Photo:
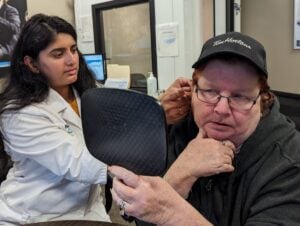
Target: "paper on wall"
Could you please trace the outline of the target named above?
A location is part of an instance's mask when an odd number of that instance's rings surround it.
[[[178,23],[167,23],[165,24],[160,24],[156,26],[157,40],[157,53],[159,57],[164,57],[177,56],[179,55],[178,36]]]
[[[80,41],[85,42],[92,42],[93,40],[93,36],[92,17],[88,15],[84,15],[79,17],[78,32],[77,32],[79,36]]]

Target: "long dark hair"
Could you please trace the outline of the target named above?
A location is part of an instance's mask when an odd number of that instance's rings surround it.
[[[24,62],[24,57],[28,56],[35,60],[38,58],[40,52],[49,46],[55,39],[59,33],[63,33],[71,35],[76,42],[77,38],[76,32],[72,25],[60,17],[54,16],[49,16],[42,14],[36,14],[29,19],[24,25],[14,49],[11,60],[10,75],[8,78],[4,88],[0,95],[0,116],[6,111],[15,111],[20,109],[33,103],[39,103],[47,98],[49,91],[49,84],[45,75],[33,73],[30,69]],[[79,58],[79,66],[78,79],[73,85],[77,90],[80,96],[87,89],[96,87],[96,81],[88,69],[80,52],[78,50]],[[1,148],[0,153],[5,151]]]

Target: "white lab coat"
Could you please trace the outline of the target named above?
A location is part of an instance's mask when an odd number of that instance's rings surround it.
[[[88,152],[83,135],[81,120],[66,101],[55,90],[51,89],[48,98],[41,103],[33,104],[22,109],[15,113],[2,114],[0,128],[4,138],[5,149],[9,154],[14,162],[13,168],[9,171],[7,180],[2,183],[0,189],[0,223],[7,222],[31,223],[45,221],[76,219],[85,220],[110,221],[104,207],[100,193],[101,189],[98,184],[105,184],[107,176],[107,165],[97,160]],[[79,110],[81,105],[79,95],[75,92]]]

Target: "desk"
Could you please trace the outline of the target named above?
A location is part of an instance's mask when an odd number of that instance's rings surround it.
[[[45,222],[22,225],[25,226],[123,226],[121,225],[116,223],[102,222],[93,221],[77,220],[70,220],[66,221],[57,221]]]

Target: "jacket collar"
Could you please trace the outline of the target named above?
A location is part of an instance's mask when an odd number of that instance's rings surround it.
[[[273,150],[273,146],[277,144],[284,136],[290,134],[294,132],[294,127],[292,123],[289,123],[279,111],[279,103],[276,99],[269,113],[266,117],[262,118],[255,131],[244,143],[241,148],[240,152],[237,156],[236,162],[237,166],[237,176],[241,175],[246,170],[254,164],[267,152]]]
[[[74,111],[66,100],[54,90],[55,89],[50,88],[48,97],[45,101],[45,105],[46,103],[49,107],[49,110],[56,114],[59,114],[66,122],[67,123],[72,124],[77,127],[82,128],[82,124],[81,119]],[[80,114],[81,114],[81,101],[78,93],[76,89],[73,88],[73,90],[78,106]]]

